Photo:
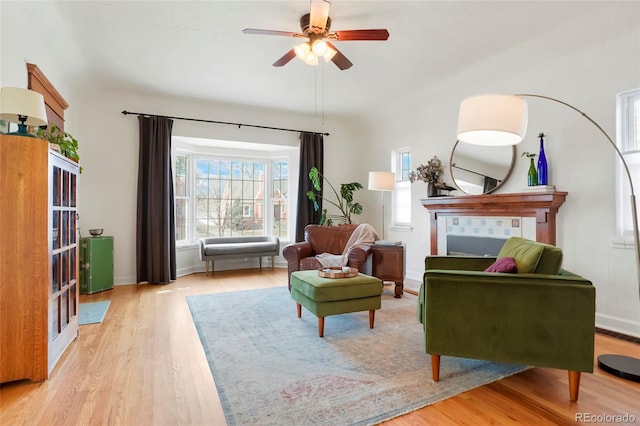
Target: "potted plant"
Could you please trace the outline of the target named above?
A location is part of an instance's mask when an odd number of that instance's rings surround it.
[[[359,182],[344,183],[340,185],[340,194],[335,188],[318,170],[315,166],[309,172],[309,178],[313,184],[314,190],[307,192],[307,196],[313,203],[316,211],[320,208],[316,199],[321,198],[339,209],[344,219],[347,223],[351,224],[351,214],[361,214],[362,210],[362,206],[358,202],[354,202],[353,197],[354,191],[364,188]],[[322,179],[328,184],[336,198],[336,202],[329,200],[317,193],[322,190],[321,183]],[[326,217],[326,210],[323,210],[321,224],[331,225],[331,219]]]
[[[78,141],[70,134],[61,130],[54,124],[45,129],[39,128],[36,134],[39,138],[46,140],[51,144],[57,145],[60,149],[61,154],[75,162],[79,162],[78,147]]]

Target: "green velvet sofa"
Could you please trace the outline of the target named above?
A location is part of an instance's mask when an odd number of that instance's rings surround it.
[[[431,354],[433,380],[439,381],[441,355],[569,370],[570,400],[578,400],[580,372],[593,372],[594,357],[595,309],[595,289],[590,281],[560,268],[562,260],[562,251],[555,247],[520,238],[510,238],[496,257],[427,256],[425,260],[425,272],[419,296],[417,315],[424,328],[426,353]],[[513,257],[519,273],[484,272],[497,258]]]

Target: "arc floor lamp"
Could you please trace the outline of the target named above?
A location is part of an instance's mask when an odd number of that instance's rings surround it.
[[[546,96],[534,94],[516,94],[514,95],[485,95],[475,96],[464,99],[460,105],[457,134],[459,140],[468,143],[479,145],[497,146],[502,145],[514,145],[521,142],[526,132],[528,120],[528,106],[523,97],[540,98],[561,104],[579,113],[596,127],[605,137],[617,154],[619,159],[622,164],[629,182],[631,195],[631,207],[638,277],[638,293],[640,299],[640,242],[636,198],[633,182],[629,168],[621,152],[613,140],[601,126],[585,113],[577,108],[561,100]],[[606,354],[598,357],[598,363],[599,367],[610,373],[626,379],[640,382],[640,359],[619,355]]]

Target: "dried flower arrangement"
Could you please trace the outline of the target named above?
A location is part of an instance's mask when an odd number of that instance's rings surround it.
[[[436,156],[435,156],[427,162],[427,165],[421,165],[415,169],[417,170],[409,172],[409,179],[411,183],[420,180],[426,183],[435,183],[439,181],[444,171],[444,166],[441,160]]]

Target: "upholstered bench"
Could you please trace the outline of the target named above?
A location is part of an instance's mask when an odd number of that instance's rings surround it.
[[[238,237],[213,237],[200,239],[200,260],[205,262],[206,273],[208,276],[209,270],[209,261],[212,265],[212,271],[215,271],[215,260],[236,259],[240,258],[259,257],[260,268],[262,269],[262,256],[271,256],[271,265],[273,270],[274,262],[274,256],[279,255],[279,250],[280,246],[278,237],[270,236],[240,236]]]
[[[297,315],[300,319],[302,306],[318,317],[318,328],[319,338],[324,336],[324,318],[328,316],[369,310],[369,327],[374,328],[375,310],[381,308],[381,296],[383,289],[382,280],[360,273],[356,277],[331,279],[320,277],[317,270],[308,270],[306,271],[296,271],[291,274],[291,297],[296,301]]]

